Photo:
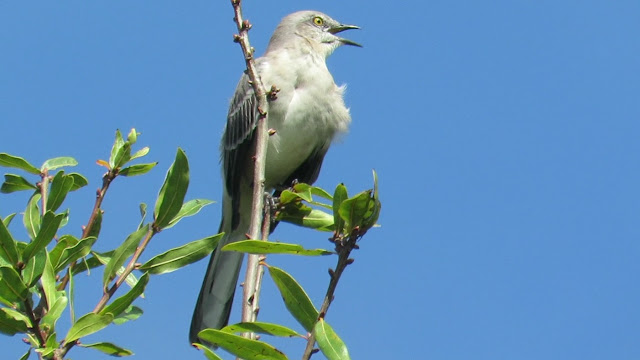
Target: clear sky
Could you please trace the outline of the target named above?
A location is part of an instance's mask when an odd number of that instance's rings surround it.
[[[352,193],[371,187],[371,168],[378,170],[383,207],[380,227],[366,235],[338,290],[328,319],[347,343],[353,359],[640,359],[640,289],[638,285],[640,240],[640,2],[631,0],[609,1],[245,1],[244,12],[255,26],[249,35],[258,54],[263,52],[271,32],[283,16],[297,10],[318,9],[341,21],[363,27],[345,35],[365,46],[339,48],[328,63],[337,83],[348,83],[346,101],[354,117],[351,130],[328,154],[318,184],[329,189],[343,181]],[[87,218],[103,171],[94,161],[108,156],[115,130],[139,129],[139,143],[152,149],[148,159],[161,162],[150,175],[116,180],[104,203],[105,218],[98,250],[112,249],[137,227],[139,202],[152,204],[177,147],[185,149],[191,165],[191,183],[187,197],[221,200],[218,146],[229,101],[244,66],[239,47],[231,41],[235,30],[229,1],[4,1],[0,2],[0,151],[22,156],[39,166],[47,157],[69,155],[81,163],[75,170],[89,176],[90,186],[70,195],[71,221],[66,230],[78,235]],[[203,260],[181,271],[152,278],[144,298],[136,301],[146,312],[141,318],[87,338],[84,342],[111,341],[133,350],[137,359],[203,359],[187,342],[188,327],[207,261]],[[215,233],[221,213],[219,202],[156,237],[145,257]],[[270,256],[267,262],[287,269],[304,284],[315,302],[320,304],[334,259]],[[297,329],[269,280],[265,282],[260,318],[265,321],[281,320]],[[271,238],[313,247],[327,247],[326,236],[282,224]],[[100,297],[99,272],[79,280],[78,313],[91,311]],[[0,217],[24,209],[28,194],[0,195]],[[3,359],[17,359],[27,348],[18,338],[0,337]],[[301,340],[274,341],[295,360],[304,346]],[[103,359],[99,352],[76,348],[68,355],[75,359]],[[26,238],[18,220],[11,229]]]

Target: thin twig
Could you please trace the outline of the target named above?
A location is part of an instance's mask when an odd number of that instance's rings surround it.
[[[101,205],[108,189],[113,180],[117,177],[117,171],[110,169],[103,177],[103,184],[101,189],[97,190],[96,195],[96,199],[89,219],[87,224],[83,228],[82,239],[86,238],[91,232],[95,223],[96,219],[98,215],[101,211]],[[63,278],[61,279],[57,289],[62,291],[66,286],[70,277],[70,273],[77,264],[77,261],[73,261],[68,268],[67,272]]]
[[[42,204],[41,209],[42,216],[44,216],[46,212],[47,208],[48,189],[49,181],[48,169],[44,169],[41,175],[40,189],[41,195],[41,200]]]
[[[23,301],[25,309],[27,315],[32,324],[32,330],[36,337],[39,343],[39,347],[44,347],[45,343],[45,340],[42,334],[39,324],[39,320],[35,316],[33,308],[31,304],[31,299],[29,298]]]
[[[334,294],[342,274],[348,265],[352,263],[352,261],[349,257],[352,250],[357,248],[357,241],[362,234],[356,229],[348,238],[343,239],[336,233],[332,239],[336,245],[336,251],[338,254],[338,260],[335,271],[330,269],[329,272],[331,279],[326,294],[319,312],[319,318],[323,318],[325,317],[334,298]],[[315,343],[315,333],[312,331],[308,338],[306,347],[301,360],[308,360],[312,356]]]
[[[259,116],[256,129],[254,133],[256,150],[254,161],[253,196],[251,221],[249,231],[250,239],[257,239],[260,235],[260,227],[262,223],[264,184],[265,159],[268,139],[267,124],[267,113],[268,109],[267,94],[258,74],[254,59],[254,50],[249,44],[248,32],[251,26],[248,20],[243,21],[240,0],[230,0],[234,11],[234,19],[239,33],[233,39],[241,45],[247,69],[247,74],[251,82],[257,102]],[[259,269],[260,255],[249,255],[243,290],[243,305],[242,318],[243,322],[255,321],[256,317],[255,310],[252,305],[253,301],[258,298],[257,289]],[[244,333],[244,337],[254,338],[254,334]]]

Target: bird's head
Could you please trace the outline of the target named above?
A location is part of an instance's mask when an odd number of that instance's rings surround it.
[[[342,45],[363,46],[355,42],[338,36],[337,34],[343,31],[353,29],[359,29],[359,26],[343,24],[323,13],[315,11],[300,11],[291,14],[283,18],[272,36],[269,44],[269,48],[285,47],[291,46],[302,41],[324,57],[328,57],[335,49]]]

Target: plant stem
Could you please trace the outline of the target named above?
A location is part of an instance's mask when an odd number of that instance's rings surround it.
[[[41,195],[41,203],[42,201],[41,210],[42,216],[44,216],[46,212],[47,207],[48,189],[49,182],[48,169],[44,169],[41,175],[40,189]]]
[[[235,41],[240,44],[244,56],[247,69],[247,74],[251,82],[257,102],[257,108],[259,116],[254,134],[256,151],[254,161],[253,196],[251,221],[249,231],[249,238],[254,239],[259,238],[264,205],[265,161],[268,138],[267,125],[267,115],[268,109],[267,94],[259,76],[254,61],[254,52],[249,42],[248,33],[251,26],[248,20],[242,20],[241,0],[230,0],[234,11],[234,19],[239,33],[235,37]],[[257,313],[257,301],[259,289],[259,269],[260,255],[253,255],[248,255],[247,269],[243,289],[243,301],[242,322],[256,321]],[[252,333],[245,333],[243,337],[252,338],[256,336]],[[263,234],[263,239],[267,238],[269,231]]]

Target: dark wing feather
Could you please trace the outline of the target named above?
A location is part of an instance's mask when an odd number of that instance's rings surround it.
[[[235,228],[239,220],[238,215],[238,209],[240,198],[240,187],[242,183],[241,176],[252,176],[245,170],[253,168],[250,159],[252,155],[253,143],[253,135],[259,116],[257,109],[257,101],[252,86],[250,85],[248,76],[245,73],[241,78],[238,84],[233,98],[231,102],[227,118],[227,122],[221,145],[222,159],[226,190],[233,200],[232,206],[233,210],[232,228]]]

